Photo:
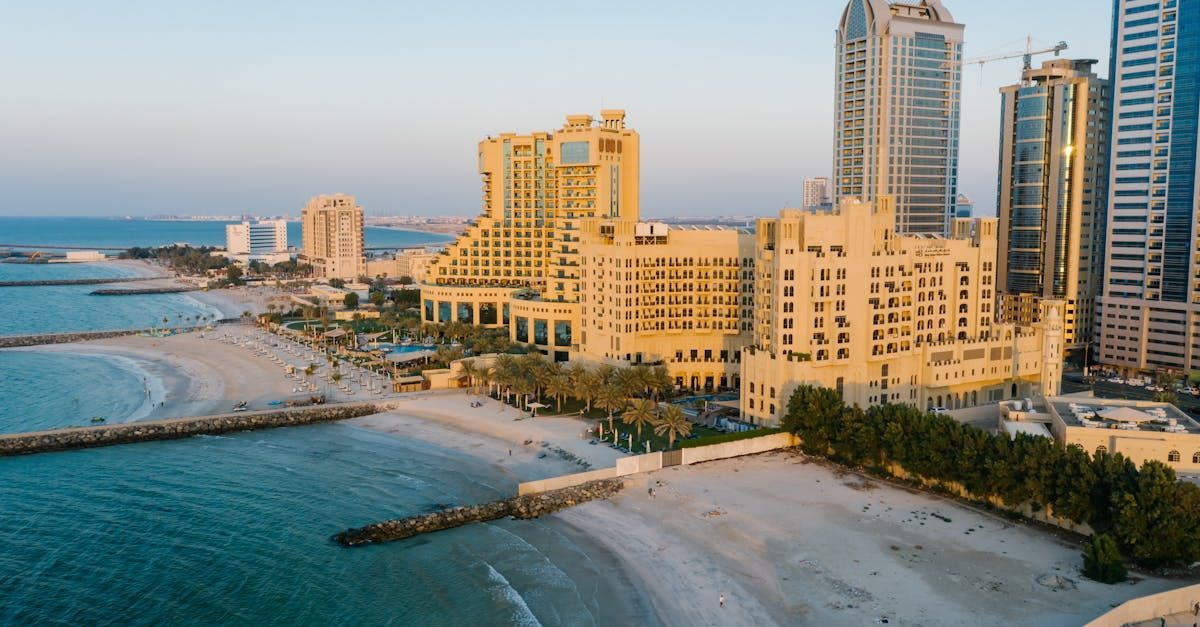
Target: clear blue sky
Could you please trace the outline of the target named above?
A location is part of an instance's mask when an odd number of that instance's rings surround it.
[[[644,215],[764,215],[800,202],[802,178],[831,172],[833,35],[844,4],[841,0],[731,2],[615,0],[604,3],[525,2],[317,2],[44,0],[0,3],[0,215],[47,215],[296,213],[309,195],[341,191],[357,195],[369,214],[473,215],[480,205],[475,145],[487,133],[555,129],[566,114],[619,106],[642,136],[642,206]],[[1107,74],[1110,1],[944,0],[958,22],[966,23],[967,57],[1022,50],[1026,34],[1043,43],[1068,40],[1070,56],[1101,59],[1101,75]],[[994,209],[999,87],[1019,79],[1019,59],[965,69],[960,187],[988,214]]]

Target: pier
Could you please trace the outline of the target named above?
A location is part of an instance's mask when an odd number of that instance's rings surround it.
[[[126,277],[96,278],[67,279],[26,280],[0,281],[0,288],[9,287],[31,287],[54,286],[89,285],[136,282],[169,279],[173,277],[161,276],[152,276],[148,277]]]
[[[79,342],[129,336],[145,334],[161,334],[168,330],[173,333],[188,332],[206,330],[208,325],[195,326],[160,328],[150,328],[64,333],[0,336],[0,349]],[[227,323],[240,322],[235,319],[220,319],[216,323]]]
[[[129,295],[164,294],[182,293],[200,290],[200,288],[187,286],[175,286],[173,287],[141,288],[124,288],[102,289],[91,291],[92,295],[114,296]]]
[[[374,403],[345,403],[341,404],[169,419],[62,429],[26,433],[0,434],[0,457],[101,447],[142,442],[181,439],[199,435],[211,435],[270,428],[306,425],[337,421],[379,413],[384,408]]]
[[[619,479],[604,479],[542,493],[523,495],[479,505],[450,508],[405,518],[386,521],[348,530],[335,534],[332,539],[343,546],[354,547],[400,540],[423,534],[449,529],[473,523],[490,521],[508,517],[520,519],[532,519],[589,501],[607,499],[619,492],[625,484]]]

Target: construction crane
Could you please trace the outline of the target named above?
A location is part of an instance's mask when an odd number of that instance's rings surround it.
[[[1033,45],[1032,37],[1026,37],[1026,51],[999,54],[961,61],[961,65],[978,65],[982,67],[985,64],[996,61],[1017,58],[1023,58],[1023,66],[1026,71],[1032,69],[1032,60],[1033,56],[1043,54],[1052,53],[1056,56],[1068,48],[1067,42],[1061,41],[1049,48],[1034,50]]]

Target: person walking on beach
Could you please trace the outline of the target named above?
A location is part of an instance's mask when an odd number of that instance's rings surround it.
[[[725,605],[725,597],[722,593],[719,597],[719,607],[724,609]]]

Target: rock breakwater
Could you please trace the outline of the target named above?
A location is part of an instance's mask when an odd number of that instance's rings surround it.
[[[209,435],[278,427],[297,426],[343,420],[378,413],[384,409],[373,403],[356,403],[229,414],[75,428],[36,432],[0,435],[0,457],[108,446],[150,441],[180,439],[198,435]]]
[[[0,281],[0,287],[27,287],[52,286],[91,285],[159,280],[170,277],[158,276],[147,276],[145,277],[123,277],[101,278],[61,279],[30,280]]]
[[[344,531],[334,535],[333,540],[344,546],[353,547],[400,540],[423,534],[449,529],[473,523],[495,520],[511,516],[518,519],[532,519],[589,501],[607,499],[614,495],[622,489],[624,483],[619,479],[605,479],[542,493],[519,496],[480,505],[456,507],[405,518],[386,521]]]
[[[0,349],[55,344],[70,343],[129,336],[143,334],[158,334],[163,333],[164,329],[128,329],[124,330],[95,331],[66,333],[0,336]],[[178,333],[202,330],[208,328],[203,326],[190,326],[186,327],[174,327],[168,330],[173,333]],[[238,319],[221,319],[217,323],[227,323],[238,322]]]

